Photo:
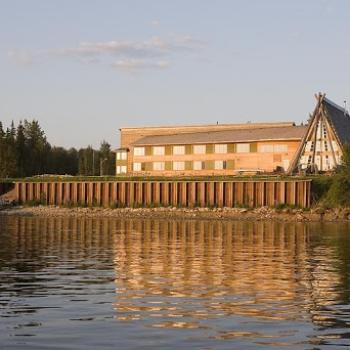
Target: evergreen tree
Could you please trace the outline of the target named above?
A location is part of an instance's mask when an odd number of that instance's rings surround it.
[[[0,120],[0,177],[18,177],[47,174],[51,174],[62,175],[66,174],[73,175],[77,174],[90,176],[95,175],[114,175],[115,162],[114,155],[109,144],[105,141],[102,142],[99,151],[95,150],[90,146],[83,148],[78,151],[74,148],[66,149],[62,147],[52,147],[47,140],[45,133],[37,120],[29,121],[25,120],[16,126],[13,121],[5,131],[2,123]]]
[[[111,147],[109,143],[107,143],[104,139],[101,144],[99,152],[100,158],[100,175],[114,175],[115,173],[115,156],[113,152],[111,151]]]
[[[25,164],[27,150],[26,149],[26,142],[24,132],[24,128],[21,120],[17,128],[16,135],[16,148],[17,168],[17,177],[21,177],[26,175],[26,171]]]
[[[26,159],[27,160],[26,169],[29,175],[44,174],[48,169],[47,165],[48,161],[48,154],[51,147],[47,141],[45,134],[36,120],[29,122],[26,119],[24,122],[24,132],[26,143],[26,147],[28,152]]]

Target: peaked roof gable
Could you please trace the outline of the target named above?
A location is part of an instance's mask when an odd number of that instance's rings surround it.
[[[317,102],[314,111],[310,116],[307,127],[307,130],[297,151],[289,169],[288,173],[296,171],[301,158],[305,152],[307,141],[312,137],[313,141],[317,141],[316,130],[317,132],[319,121],[324,120],[328,125],[331,130],[329,130],[330,133],[329,138],[333,134],[341,149],[345,144],[350,143],[350,115],[346,110],[325,97],[325,94],[318,93],[320,94],[315,95]],[[314,164],[316,152],[316,145],[313,145],[312,158],[312,162]],[[339,159],[336,160],[332,144],[331,147],[335,164],[339,164]]]

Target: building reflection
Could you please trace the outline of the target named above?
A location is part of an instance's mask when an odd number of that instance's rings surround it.
[[[292,320],[310,318],[318,325],[329,321],[329,316],[322,313],[323,308],[338,302],[340,277],[334,266],[336,265],[332,247],[314,246],[311,241],[310,226],[302,224],[285,224],[273,222],[174,221],[128,221],[120,222],[119,234],[114,237],[117,300],[115,306],[118,320],[138,319],[148,317],[161,318],[163,322],[155,321],[154,325],[161,327],[200,327],[201,320],[231,315],[245,317],[252,317],[262,320]]]
[[[339,242],[323,241],[320,232],[325,230],[320,224],[261,222],[184,220],[127,220],[84,218],[34,218],[14,217],[1,220],[0,224],[8,228],[0,233],[2,243],[0,250],[0,273],[3,285],[12,283],[4,272],[12,269],[21,272],[30,272],[33,282],[30,289],[17,288],[16,293],[35,293],[36,289],[44,289],[46,285],[43,275],[47,274],[52,260],[57,264],[64,262],[66,267],[76,270],[91,268],[105,270],[114,270],[115,280],[115,299],[113,303],[116,319],[120,321],[149,320],[151,327],[182,328],[206,327],[206,320],[234,317],[240,317],[242,322],[253,319],[264,322],[269,321],[312,320],[315,325],[322,327],[343,326],[341,319],[332,310],[332,306],[343,301],[344,277],[340,268]],[[93,281],[106,282],[101,272]],[[345,226],[340,238],[347,233],[349,227]],[[238,335],[229,333],[221,337],[229,337]]]

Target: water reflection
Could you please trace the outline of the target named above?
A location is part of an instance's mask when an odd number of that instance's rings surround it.
[[[60,337],[60,347],[75,348],[103,347],[144,348],[158,346],[162,348],[231,348],[235,346],[253,349],[287,347],[297,349],[336,349],[350,344],[349,324],[350,320],[349,292],[350,258],[349,224],[287,224],[270,222],[133,220],[66,218],[12,218],[0,219],[0,337],[8,348],[17,348],[21,338],[21,346],[36,348],[51,345]]]

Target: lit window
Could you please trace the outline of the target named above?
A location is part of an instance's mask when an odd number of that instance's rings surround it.
[[[273,153],[273,145],[267,144],[263,144],[259,146],[259,152],[264,153]]]
[[[312,141],[307,141],[305,148],[306,153],[307,152],[310,152],[312,147]]]
[[[274,152],[277,153],[284,153],[288,152],[288,145],[284,145],[282,144],[280,145],[274,145],[273,148]]]
[[[165,147],[163,146],[154,146],[153,149],[153,155],[164,155],[165,153]]]
[[[205,154],[206,152],[206,145],[194,145],[193,148],[193,153],[196,154]]]
[[[215,153],[227,153],[227,144],[215,144]]]
[[[223,165],[223,161],[221,160],[216,160],[215,163],[214,167],[216,171],[217,170],[222,170],[224,168]]]
[[[117,174],[123,174],[127,173],[127,167],[125,166],[117,166]]]
[[[181,162],[181,161],[179,162],[173,162],[173,170],[184,170],[185,168],[185,162]]]
[[[135,147],[134,150],[134,155],[137,156],[144,156],[145,154],[145,148],[143,147]]]
[[[173,154],[176,155],[184,155],[185,153],[185,146],[173,146]]]
[[[194,161],[193,164],[193,170],[203,170],[204,168],[204,162],[200,161]]]
[[[126,160],[127,158],[127,152],[125,151],[118,151],[117,154],[117,160]]]
[[[250,144],[248,143],[238,143],[236,149],[237,153],[246,153],[250,152]]]
[[[157,171],[161,171],[165,170],[165,162],[154,162],[153,165],[153,170]]]
[[[138,163],[133,163],[133,171],[140,171],[142,170],[142,166],[140,162],[136,162]]]

